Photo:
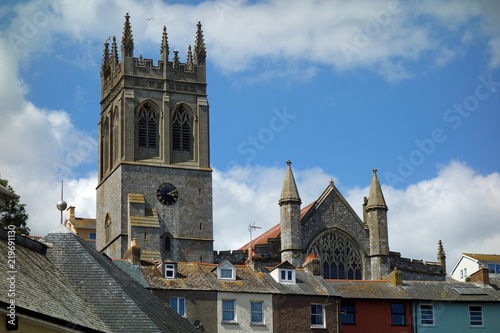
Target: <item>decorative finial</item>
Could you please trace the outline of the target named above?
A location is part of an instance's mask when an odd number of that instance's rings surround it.
[[[334,186],[334,182],[332,177],[329,182],[330,187],[331,186]]]
[[[192,54],[191,45],[188,46],[187,64],[187,68],[188,70],[192,70],[193,68],[193,61]]]
[[[128,13],[126,13],[125,20],[124,28],[121,47],[122,47],[122,58],[125,57],[133,57],[133,49],[134,47],[132,35],[132,31],[129,19],[130,17]]]
[[[109,43],[106,41],[104,45],[103,58],[101,69],[101,76],[103,76],[105,77],[109,75],[110,69],[110,58],[109,47]]]
[[[166,26],[163,27],[162,41],[161,46],[161,50],[160,50],[162,55],[166,55],[166,61],[168,61],[169,50],[168,43],[168,37],[166,29]]]
[[[372,170],[375,174],[378,170],[376,168],[373,168]]]
[[[204,41],[203,32],[201,28],[201,24],[198,20],[197,28],[194,51],[194,64],[197,65],[205,65],[206,57],[206,50]]]
[[[287,165],[290,166],[292,162],[288,159],[286,162]]]
[[[117,37],[113,36],[112,48],[111,55],[111,62],[113,66],[116,66],[118,63],[118,54],[117,49],[116,38]]]
[[[178,51],[176,50],[174,50],[174,57],[172,67],[174,68],[178,68],[180,64],[178,55]]]

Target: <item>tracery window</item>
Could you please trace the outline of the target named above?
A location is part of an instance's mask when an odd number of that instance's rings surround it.
[[[139,147],[146,148],[156,148],[157,144],[157,124],[156,115],[153,108],[150,105],[146,104],[139,109],[138,120],[138,139]]]
[[[312,246],[309,253],[315,253],[321,261],[322,274],[325,279],[337,279],[362,280],[362,261],[360,256],[354,245],[342,235],[336,232],[331,232],[321,236]]]
[[[176,111],[173,118],[172,127],[172,142],[173,146],[172,147],[174,151],[183,151],[187,152],[191,151],[191,128],[188,113],[183,109],[181,109]]]

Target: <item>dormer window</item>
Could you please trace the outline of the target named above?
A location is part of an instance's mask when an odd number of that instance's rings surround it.
[[[287,269],[279,269],[279,275],[280,277],[279,282],[290,283],[295,283],[295,270]]]
[[[164,275],[166,279],[176,279],[177,277],[177,265],[174,263],[165,263],[164,266]]]
[[[295,267],[288,262],[289,261],[285,261],[280,264],[272,269],[270,273],[276,282],[283,283],[296,283],[296,274]]]
[[[228,260],[225,260],[222,262],[216,267],[217,271],[217,278],[221,280],[236,280],[236,267],[229,262]]]

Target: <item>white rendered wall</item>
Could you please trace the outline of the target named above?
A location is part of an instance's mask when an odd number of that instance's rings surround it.
[[[217,298],[217,310],[218,332],[273,332],[272,313],[272,294],[242,293],[219,292]],[[226,300],[234,299],[236,312],[235,317],[235,323],[222,323],[222,300]],[[251,310],[250,306],[252,301],[263,301],[263,325],[257,325],[251,324]]]

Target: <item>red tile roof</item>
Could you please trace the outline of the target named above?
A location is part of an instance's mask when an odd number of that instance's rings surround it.
[[[269,239],[272,238],[279,238],[281,233],[281,226],[282,225],[278,224],[277,225],[273,227],[256,238],[252,241],[252,248],[255,248],[256,243],[257,244],[267,244]],[[308,212],[315,202],[315,201],[301,209],[301,220],[304,216]],[[243,246],[238,250],[247,250],[250,246],[250,241]]]

